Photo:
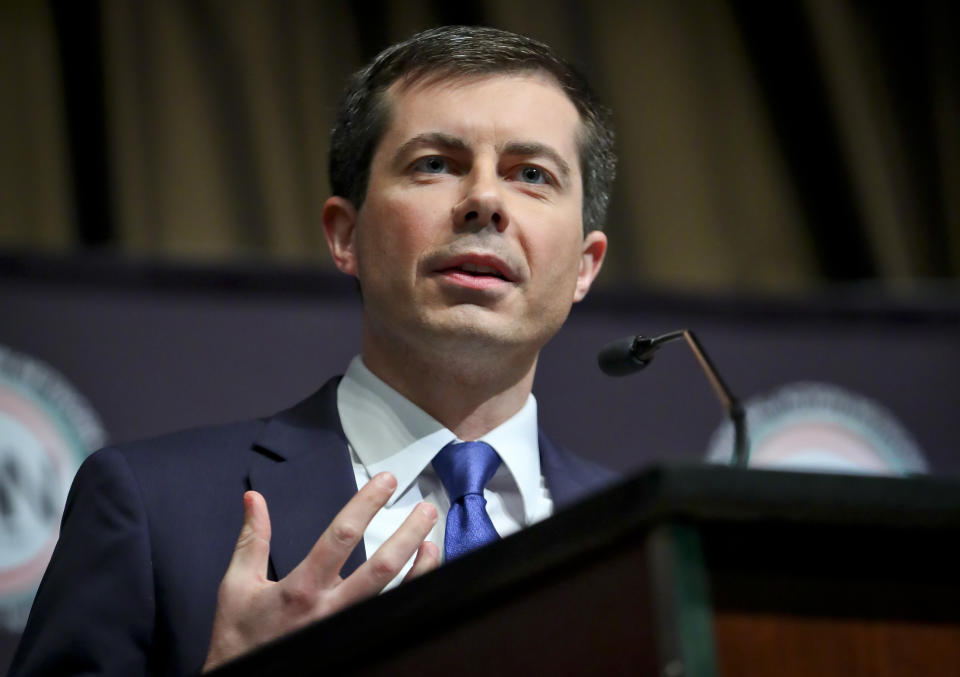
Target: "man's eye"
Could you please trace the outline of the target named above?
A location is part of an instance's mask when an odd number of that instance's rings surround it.
[[[546,173],[540,168],[532,166],[525,166],[519,171],[519,176],[522,181],[533,184],[543,184],[548,183]]]
[[[442,173],[448,170],[448,164],[445,158],[438,156],[429,156],[418,159],[413,165],[413,169],[418,172],[438,174],[436,173]]]

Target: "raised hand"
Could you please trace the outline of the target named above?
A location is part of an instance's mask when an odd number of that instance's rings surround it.
[[[419,503],[400,527],[377,551],[374,555],[345,580],[338,574],[348,556],[360,541],[369,522],[396,490],[397,481],[390,473],[380,473],[364,486],[338,514],[301,563],[282,580],[275,582],[267,580],[271,527],[265,498],[254,490],[244,493],[244,521],[233,556],[219,588],[210,646],[203,670],[207,671],[275,638],[333,613],[381,591],[401,570],[415,552],[416,558],[404,581],[437,567],[440,560],[439,547],[424,540],[437,520],[437,509],[429,503]]]

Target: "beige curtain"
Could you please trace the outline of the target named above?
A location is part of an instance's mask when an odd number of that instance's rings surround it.
[[[877,41],[854,4],[829,0],[810,0],[807,4],[813,25],[822,72],[826,75],[832,106],[844,143],[845,160],[854,182],[857,203],[863,215],[875,258],[884,277],[901,283],[931,274],[931,249],[946,257],[955,276],[960,270],[960,94],[960,64],[940,53],[944,50],[956,50],[957,12],[947,9],[947,3],[920,3],[912,9],[922,14],[921,24],[930,34],[918,59],[926,68],[916,76],[929,81],[934,109],[929,124],[936,141],[936,167],[918,168],[907,150],[907,128],[895,115],[895,94],[890,88],[890,78],[881,58]],[[940,175],[944,205],[944,241],[924,238],[930,205],[919,204],[923,191],[918,182],[918,169]],[[911,10],[905,3],[904,12]]]
[[[345,3],[289,2],[189,2],[108,0],[104,5],[105,60],[115,207],[123,250],[141,254],[209,258],[245,256],[314,259],[323,254],[320,212],[326,193],[326,149],[333,102],[341,80],[359,57],[352,37],[356,32]]]
[[[76,240],[66,130],[58,59],[52,19],[45,3],[14,0],[0,3],[0,247],[18,249],[64,250],[73,246]]]
[[[320,226],[320,209],[327,194],[326,147],[335,102],[345,77],[363,63],[372,24],[383,25],[381,40],[394,41],[437,22],[435,2],[383,0],[384,17],[362,17],[348,1],[267,0],[102,0],[110,191],[120,251],[141,255],[217,259],[251,258],[328,264]],[[476,2],[491,24],[543,39],[582,64],[616,114],[621,164],[608,230],[613,244],[602,284],[630,283],[706,290],[723,289],[786,292],[808,289],[822,283],[803,208],[729,1],[684,0],[516,3],[511,0]],[[931,123],[941,144],[936,171],[945,203],[947,241],[930,244],[917,224],[930,214],[919,207],[917,186],[872,34],[853,0],[808,0],[801,6],[809,21],[851,180],[880,272],[890,280],[908,280],[929,274],[929,247],[948,251],[954,275],[960,268],[958,75],[931,54],[931,84],[937,113]],[[4,12],[16,15],[18,40],[3,42],[4,97],[20,98],[17,106],[4,106],[2,132],[15,150],[0,161],[4,185],[16,186],[18,198],[2,207],[3,243],[61,250],[74,243],[58,77],[48,14],[40,2]],[[930,50],[949,48],[953,40],[946,28]],[[26,95],[8,90],[7,80],[28,91]],[[29,130],[23,137],[12,131],[18,124]]]

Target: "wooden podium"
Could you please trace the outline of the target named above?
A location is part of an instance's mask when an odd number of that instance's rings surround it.
[[[785,676],[960,675],[960,482],[933,478],[899,479],[738,470],[721,467],[663,467],[654,467],[531,528],[452,563],[428,575],[286,637],[223,668],[216,675],[532,675]]]

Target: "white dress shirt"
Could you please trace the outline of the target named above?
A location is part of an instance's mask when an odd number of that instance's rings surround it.
[[[349,444],[357,486],[362,487],[378,472],[389,471],[397,478],[398,487],[386,506],[375,515],[364,535],[364,545],[368,559],[394,533],[417,503],[425,500],[437,507],[439,519],[427,539],[435,543],[443,553],[445,523],[450,501],[431,463],[433,458],[447,443],[458,439],[452,432],[373,374],[357,355],[351,362],[338,387],[337,404],[342,426]],[[536,400],[531,394],[519,412],[480,439],[493,447],[504,461],[484,490],[488,513],[498,534],[505,536],[551,515],[553,504],[540,469]],[[412,564],[412,558],[388,588],[396,585]]]

